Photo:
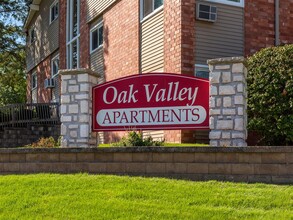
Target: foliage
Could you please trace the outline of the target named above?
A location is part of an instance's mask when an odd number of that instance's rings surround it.
[[[248,107],[249,129],[258,131],[263,136],[263,144],[274,145],[293,145],[293,63],[293,44],[282,46],[263,49],[252,56],[248,60],[249,73],[248,76]]]
[[[0,105],[5,105],[11,103],[21,103],[25,102],[26,85],[25,74],[25,61],[24,42],[25,34],[23,31],[23,24],[28,11],[28,6],[31,0],[2,0],[0,6]]]
[[[157,178],[150,178],[104,175],[75,174],[75,175],[41,174],[33,175],[6,175],[0,176],[0,202],[1,206],[0,219],[126,219],[168,219],[172,220],[191,219],[293,219],[292,205],[293,185],[285,185],[232,183],[212,181],[206,182],[198,182]]]
[[[53,148],[60,147],[60,140],[55,141],[53,137],[52,136],[48,138],[41,137],[43,138],[38,139],[40,140],[30,145],[25,146],[27,147],[38,148]]]
[[[139,146],[137,147],[144,146],[162,146],[164,142],[165,141],[154,141],[151,136],[149,136],[143,140],[142,133],[133,131],[129,131],[131,132],[128,132],[127,136],[122,138],[119,142],[115,143],[114,143],[111,145],[116,147],[121,146],[128,147]]]

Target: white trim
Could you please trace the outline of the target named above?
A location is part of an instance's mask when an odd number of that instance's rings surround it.
[[[201,2],[214,2],[216,3],[230,5],[240,7],[244,7],[244,0],[240,0],[239,4],[238,2],[235,2],[227,0],[204,0]]]
[[[104,43],[103,41],[101,45],[97,45],[99,46],[93,50],[92,49],[92,33],[96,30],[100,30],[98,29],[102,27],[103,27],[103,21],[100,22],[90,29],[90,54],[91,54],[96,51],[102,47],[103,47],[103,43]],[[98,43],[99,41],[99,31],[98,32]]]
[[[77,34],[74,38],[73,36],[73,32],[71,23],[73,19],[73,15],[72,10],[73,12],[73,8],[72,4],[73,0],[67,0],[67,10],[66,29],[66,51],[67,57],[66,55],[67,64],[67,68],[69,69],[73,69],[72,64],[72,44],[75,40],[77,44],[77,67],[75,68],[79,68],[80,64],[79,63],[80,59],[79,55],[80,55],[79,47],[80,35],[80,0],[77,0]],[[69,8],[68,6],[69,4]]]
[[[59,7],[60,9],[59,4],[59,0],[55,0],[51,5],[50,7],[49,14],[49,25],[55,21],[59,16]],[[58,11],[57,18],[56,16],[54,20],[52,20],[52,15],[51,11],[54,6],[56,6],[57,2],[58,4]]]
[[[143,4],[144,6],[143,2],[144,4],[143,0],[140,0],[140,21],[141,23],[145,21],[159,12],[164,8],[164,2],[165,0],[163,1],[163,5],[154,10],[154,3],[153,6],[153,11],[148,15],[144,17],[143,16]]]
[[[53,68],[54,62],[57,58],[58,59],[60,63],[59,54],[56,55],[56,56],[51,59],[51,78],[53,78],[57,76],[58,75],[58,70],[57,72],[56,74],[53,74]],[[58,64],[58,69],[59,71],[59,66]]]
[[[31,91],[35,90],[36,89],[37,89],[38,80],[37,76],[37,72],[35,70],[31,75]],[[33,86],[33,79],[35,75],[36,79],[36,84],[34,88]]]

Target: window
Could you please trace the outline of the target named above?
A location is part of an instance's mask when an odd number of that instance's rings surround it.
[[[203,78],[208,79],[209,79],[209,69],[207,65],[196,64],[195,67],[195,77]]]
[[[36,40],[36,36],[35,29],[33,26],[29,31],[29,42],[30,44],[34,42]]]
[[[80,12],[80,0],[67,0],[67,68],[70,69],[74,69],[79,68],[79,44],[80,32],[79,28]]]
[[[91,53],[95,51],[95,50],[103,45],[103,24],[101,21],[100,23],[96,25],[96,26],[91,29],[90,34],[90,43]]]
[[[58,18],[59,10],[59,3],[60,2],[56,1],[50,6],[50,24],[55,20]]]
[[[151,14],[163,6],[163,2],[165,1],[161,0],[140,0],[141,14],[141,18],[143,19],[147,16]]]
[[[31,90],[35,90],[37,87],[37,73],[35,72],[32,73],[31,84]]]
[[[206,0],[209,2],[213,2],[220,3],[224,4],[237,6],[242,7],[244,7],[244,0]]]
[[[51,77],[53,78],[58,74],[59,66],[59,53],[58,55],[54,57],[51,61]]]

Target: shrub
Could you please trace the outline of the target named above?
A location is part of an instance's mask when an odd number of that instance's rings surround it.
[[[39,141],[36,142],[30,145],[27,145],[27,147],[38,148],[53,148],[60,147],[59,142],[59,138],[58,141],[55,141],[53,137],[48,137],[50,138],[40,138]]]
[[[248,127],[251,130],[256,130],[262,136],[263,144],[272,145],[293,145],[293,44],[289,45],[262,49],[248,59],[248,116],[249,120]]]
[[[126,147],[141,146],[162,146],[164,142],[165,141],[154,141],[150,136],[144,139],[143,138],[141,133],[133,131],[129,131],[131,132],[128,132],[127,136],[122,138],[119,142],[113,143],[112,146],[117,146],[115,147],[122,146]]]

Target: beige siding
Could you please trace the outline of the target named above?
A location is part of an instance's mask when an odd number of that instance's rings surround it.
[[[196,20],[196,33],[195,35],[196,39],[195,54],[196,64],[206,64],[207,59],[223,57],[239,56],[243,56],[244,46],[244,13],[243,8],[226,5],[222,4],[212,3],[205,1],[204,4],[208,4],[213,5],[217,7],[217,21],[213,23],[209,22]],[[198,4],[201,1],[197,1]]]
[[[91,21],[92,20],[99,15],[112,4],[118,0],[87,0],[87,21]]]
[[[141,66],[142,72],[147,72],[162,71],[164,66],[164,27],[163,29],[164,21],[164,15],[163,10],[158,13],[144,22],[142,23],[141,32],[141,40],[142,38],[141,47]]]
[[[31,44],[27,43],[27,72],[33,68],[37,65],[49,55],[55,51],[59,46],[59,17],[49,25],[50,13],[50,7],[54,0],[45,0],[47,1],[42,1],[39,7],[40,9],[34,16],[29,27],[35,27],[36,35],[36,40]]]
[[[141,68],[142,72],[159,72],[163,71],[164,67],[164,27],[163,29],[164,21],[164,15],[163,10],[158,13],[141,24],[141,30]],[[155,140],[162,141],[164,138],[164,130],[155,130],[153,131],[143,131],[143,137],[151,136]]]
[[[91,70],[92,70],[102,75],[101,79],[100,77],[98,83],[102,83],[105,81],[104,72],[104,57],[103,53],[104,53],[103,47],[101,47],[99,48],[90,54],[90,66]],[[96,26],[96,25],[102,21],[102,16],[95,21],[91,23],[91,29]]]

